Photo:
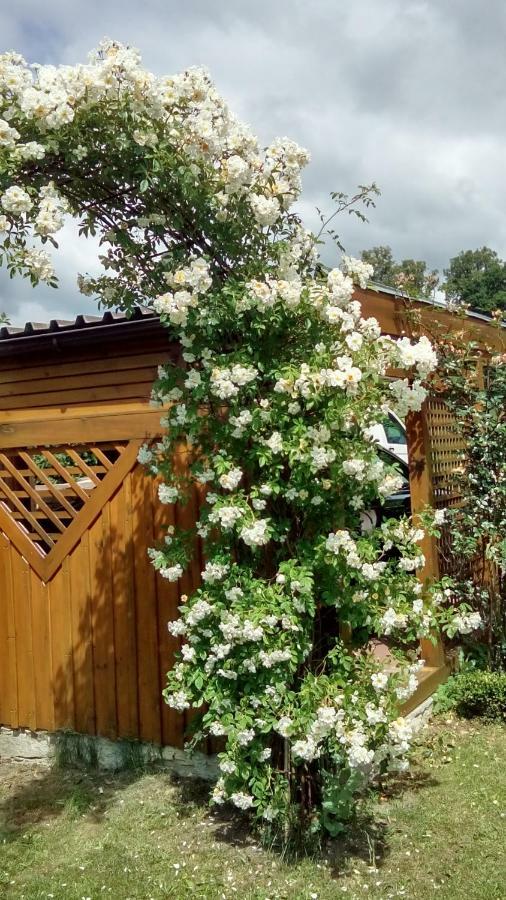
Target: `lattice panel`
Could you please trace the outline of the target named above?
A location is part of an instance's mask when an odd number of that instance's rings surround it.
[[[32,450],[10,450],[0,453],[0,504],[35,546],[45,555],[50,552],[90,498],[94,490],[103,480],[124,452],[127,442],[112,444],[102,444],[96,447],[80,446],[62,446]]]
[[[438,509],[458,506],[461,500],[459,477],[462,470],[464,443],[458,430],[455,417],[442,400],[431,398],[427,407],[427,421],[430,439],[434,500],[434,507]],[[441,574],[455,575],[461,578],[469,577],[471,573],[471,563],[456,555],[453,550],[451,536],[448,528],[443,524],[438,545],[439,566]]]
[[[460,502],[460,494],[458,479],[461,470],[464,445],[462,438],[458,431],[455,418],[444,402],[433,398],[429,401],[427,408],[427,422],[430,437],[435,508],[441,508],[456,505]]]

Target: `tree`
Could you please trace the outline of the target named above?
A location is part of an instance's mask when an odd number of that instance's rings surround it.
[[[428,270],[426,261],[407,258],[397,263],[394,259],[391,247],[387,245],[380,245],[367,250],[362,250],[361,255],[362,260],[372,265],[374,270],[374,278],[378,283],[397,288],[416,297],[428,297],[433,294],[438,282],[438,275],[437,270]]]
[[[468,306],[474,309],[489,313],[499,309],[506,309],[506,264],[498,255],[496,251],[484,246],[480,249],[463,251],[450,260],[449,268],[444,270],[446,281],[443,287],[447,300]]]
[[[158,575],[176,584],[196,553],[197,536],[204,542],[203,584],[188,597],[181,596],[180,618],[169,625],[176,649],[185,640],[168,679],[166,700],[175,710],[197,709],[195,743],[212,734],[225,739],[213,801],[253,810],[259,822],[304,832],[338,833],[349,816],[355,794],[377,772],[402,766],[411,735],[410,724],[398,718],[398,704],[415,689],[418,664],[411,645],[443,623],[450,628],[454,612],[444,610],[434,585],[421,586],[412,573],[424,561],[418,543],[424,532],[409,521],[390,520],[364,534],[359,511],[398,488],[401,478],[378,458],[368,432],[387,403],[402,415],[420,407],[436,359],[428,339],[392,341],[381,336],[376,319],[364,320],[354,296],[354,280],[365,287],[372,271],[367,264],[344,256],[341,267],[320,275],[316,237],[307,232],[292,208],[300,189],[300,173],[308,154],[286,138],[262,150],[248,128],[234,118],[203,70],[159,79],[142,69],[136,51],[106,41],[88,66],[32,69],[15,53],[0,57],[0,113],[8,110],[8,120],[0,118],[0,202],[8,221],[2,256],[11,272],[54,283],[50,254],[31,245],[34,234],[52,244],[67,211],[80,219],[80,233],[101,236],[105,275],[80,278],[83,292],[96,296],[102,305],[129,310],[136,304],[151,304],[182,348],[181,361],[162,366],[152,396],[163,408],[164,439],[142,448],[139,457],[150,474],[161,476],[160,502],[185,504],[198,488],[203,498],[196,527],[167,526],[165,540],[149,553]],[[371,636],[392,634],[400,646],[396,671],[383,672],[368,650]],[[410,376],[391,385],[385,373],[401,365]],[[339,637],[339,620],[348,622],[353,636],[348,644]]]
[[[390,286],[395,286],[395,279],[397,272],[397,267],[393,255],[391,247],[387,245],[380,245],[367,250],[362,250],[361,255],[361,259],[373,267],[374,278],[378,283]]]
[[[10,321],[6,313],[2,312],[0,312],[0,324],[10,324]]]

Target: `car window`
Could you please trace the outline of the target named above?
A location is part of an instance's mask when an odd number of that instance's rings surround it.
[[[409,469],[407,463],[400,458],[396,456],[393,452],[380,447],[377,451],[377,455],[382,461],[384,463],[404,477],[408,482],[409,478]]]
[[[390,415],[384,419],[382,424],[385,430],[387,441],[391,444],[406,444],[406,433],[404,429],[400,424],[393,416]]]

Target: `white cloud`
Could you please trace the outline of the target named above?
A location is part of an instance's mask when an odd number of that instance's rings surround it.
[[[396,255],[426,258],[431,266],[443,267],[458,250],[489,244],[506,257],[506,226],[502,217],[506,203],[503,158],[506,124],[506,98],[501,79],[506,6],[501,0],[489,0],[485,8],[466,0],[457,4],[452,0],[314,0],[311,4],[297,0],[247,2],[243,0],[188,0],[177,4],[159,0],[119,0],[79,2],[72,0],[19,0],[0,9],[0,31],[5,48],[15,47],[32,61],[76,63],[105,35],[139,46],[146,66],[159,73],[205,64],[236,112],[251,123],[264,142],[284,133],[311,149],[313,161],[305,177],[305,192],[301,206],[310,226],[316,224],[314,206],[328,207],[329,190],[353,191],[357,184],[376,180],[383,193],[367,227],[347,217],[339,224],[343,239],[351,253],[377,243],[390,243]],[[59,262],[63,283],[59,293],[38,288],[32,295],[28,282],[0,282],[0,300],[17,320],[26,316],[35,302],[45,317],[91,310],[93,304],[75,293],[75,272],[89,267],[89,255],[69,236]]]
[[[77,273],[95,274],[101,269],[98,260],[99,240],[92,238],[86,239],[79,237],[76,223],[68,217],[63,229],[56,235],[60,249],[50,251],[54,259],[55,269],[59,279],[59,286],[57,290],[44,285],[32,288],[29,281],[19,277],[10,279],[5,269],[0,269],[0,311],[6,312],[12,324],[21,325],[28,321],[46,322],[52,319],[72,318],[79,313],[90,314],[98,314],[97,303],[81,295],[77,289]]]

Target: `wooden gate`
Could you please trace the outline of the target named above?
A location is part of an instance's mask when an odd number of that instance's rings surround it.
[[[166,707],[160,694],[178,642],[167,632],[167,621],[176,617],[179,601],[178,587],[155,576],[147,555],[148,547],[163,536],[162,523],[170,523],[170,509],[157,503],[157,482],[146,476],[136,459],[141,440],[135,436],[135,417],[126,416],[115,440],[82,442],[82,420],[75,420],[75,432],[65,444],[47,444],[46,422],[30,421],[32,446],[1,447],[0,456],[0,584],[5,593],[0,604],[0,723],[51,730],[66,728],[113,738],[128,737],[181,746],[184,727],[183,718]],[[180,518],[193,515],[192,509],[175,511]],[[191,575],[180,589],[192,590]],[[93,425],[88,419],[86,431]]]
[[[134,342],[127,337],[134,332],[114,325],[114,344],[99,327],[68,349],[63,335],[56,355],[54,346],[27,357],[19,349],[14,360],[0,360],[0,725],[34,729],[67,729],[114,738],[136,738],[179,747],[183,742],[185,717],[168,708],[160,696],[179,641],[167,631],[167,622],[176,617],[180,592],[191,592],[199,571],[199,564],[176,585],[157,577],[146,554],[175,515],[187,527],[195,514],[195,505],[181,510],[159,504],[156,483],[137,462],[137,452],[144,439],[158,436],[160,412],[149,407],[149,395],[157,365],[171,355],[165,331],[159,327],[143,350],[139,348],[139,321]]]

